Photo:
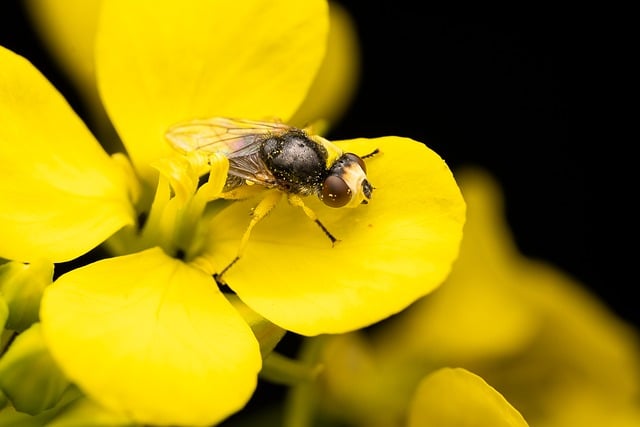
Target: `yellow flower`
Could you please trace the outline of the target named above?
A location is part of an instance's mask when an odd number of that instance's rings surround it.
[[[441,368],[422,379],[417,386],[408,408],[407,421],[407,427],[435,426],[444,427],[529,427],[519,412],[512,407],[494,388],[490,386],[480,377],[462,368]]]
[[[109,139],[114,138],[110,124],[99,95],[96,83],[94,53],[96,30],[101,0],[70,0],[63,2],[47,0],[25,0],[23,4],[35,29],[46,46],[48,51],[56,60],[61,69],[65,71],[75,85],[84,102],[84,109],[87,113],[89,126],[97,130],[102,146],[109,148],[115,144]]]
[[[102,145],[109,148],[116,147],[106,113],[100,99],[97,88],[94,55],[94,49],[97,21],[102,0],[70,0],[63,2],[55,0],[27,0],[25,4],[29,16],[40,36],[60,65],[68,74],[79,90],[90,113],[90,123],[102,138],[100,141]],[[305,99],[289,122],[294,125],[303,126],[321,118],[330,125],[338,121],[348,106],[355,91],[360,70],[359,46],[354,26],[349,14],[339,3],[330,2],[329,7],[331,25],[327,42],[327,52]]]
[[[271,2],[253,1],[131,2],[112,0],[101,6],[96,37],[96,77],[102,102],[127,151],[132,167],[122,153],[109,157],[61,96],[27,60],[0,47],[0,161],[5,167],[0,205],[0,257],[21,261],[46,260],[58,263],[75,259],[104,242],[114,256],[69,271],[46,288],[40,312],[42,336],[63,373],[91,399],[110,410],[145,424],[210,425],[244,407],[254,390],[261,365],[260,345],[246,320],[211,278],[234,258],[258,197],[231,203],[218,198],[226,177],[226,159],[215,157],[207,184],[198,186],[199,169],[173,151],[163,137],[170,126],[185,120],[217,116],[289,121],[299,109],[324,58],[329,23],[326,2],[285,0]],[[230,288],[251,309],[283,329],[306,335],[343,332],[369,325],[399,311],[437,287],[447,275],[458,250],[465,208],[459,189],[444,161],[427,147],[408,138],[386,137],[335,142],[341,149],[365,155],[378,148],[381,153],[368,161],[368,176],[376,190],[371,204],[353,209],[332,209],[309,197],[305,202],[340,241],[333,248],[325,235],[298,208],[281,202],[254,230],[243,256],[224,277]]]
[[[506,398],[532,426],[551,427],[603,425],[621,427],[640,425],[640,349],[637,332],[618,318],[570,277],[546,263],[524,257],[518,250],[504,220],[501,195],[497,184],[490,175],[480,169],[464,169],[456,173],[468,206],[468,215],[460,254],[449,277],[439,289],[397,316],[382,322],[367,335],[357,332],[330,337],[324,345],[322,361],[325,367],[321,402],[323,410],[342,417],[346,414],[359,425],[372,425],[371,420],[400,420],[411,410],[408,405],[425,375],[445,367],[462,367],[480,376]],[[420,390],[433,397],[440,395],[420,384]],[[473,409],[461,406],[459,411],[473,413]]]

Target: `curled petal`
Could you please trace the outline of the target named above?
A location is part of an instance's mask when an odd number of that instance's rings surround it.
[[[62,275],[45,293],[42,304],[41,317],[43,332],[52,354],[63,370],[88,396],[106,408],[131,417],[139,422],[166,425],[208,425],[216,423],[241,408],[253,393],[261,363],[259,347],[249,327],[217,288],[210,276],[166,255],[158,247],[134,254],[100,261]]]
[[[248,306],[272,322],[286,329],[305,335],[345,332],[371,324],[399,311],[436,288],[446,277],[458,252],[465,215],[465,204],[450,170],[440,157],[422,144],[405,138],[387,137],[370,140],[364,139],[338,142],[344,150],[365,155],[377,148],[381,153],[366,160],[369,179],[375,188],[370,203],[352,209],[327,207],[314,197],[305,198],[305,204],[314,210],[322,224],[339,240],[334,245],[313,221],[306,217],[301,209],[282,202],[255,227],[243,256],[224,276],[228,284]],[[234,258],[238,249],[238,240],[248,225],[250,209],[257,203],[254,199],[244,203],[237,203],[222,211],[213,221],[209,251],[213,263],[222,268]]]

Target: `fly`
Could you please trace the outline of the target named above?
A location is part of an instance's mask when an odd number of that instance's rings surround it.
[[[245,189],[256,184],[267,189],[278,189],[294,205],[300,207],[310,219],[314,221],[334,244],[337,240],[321,222],[313,211],[304,204],[302,197],[315,195],[326,205],[333,208],[347,207],[352,208],[369,203],[374,188],[367,179],[364,159],[376,154],[378,150],[363,156],[344,152],[333,143],[317,135],[310,134],[305,130],[290,126],[282,123],[216,117],[208,119],[195,120],[174,125],[165,134],[170,144],[181,153],[199,152],[206,154],[222,154],[229,160],[229,169],[222,196],[229,199],[240,199],[246,197]],[[281,197],[264,197],[253,210],[251,222],[243,235],[237,257],[216,277],[221,277],[240,257],[253,227],[270,212]]]

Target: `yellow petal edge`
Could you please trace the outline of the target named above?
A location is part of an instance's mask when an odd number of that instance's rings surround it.
[[[133,211],[130,204],[126,179],[60,94],[33,65],[24,58],[0,46],[0,153],[0,163],[3,169],[0,184],[0,222],[2,226],[0,233],[0,257],[22,261],[45,259],[53,261],[68,261],[90,250],[123,226],[133,222]]]
[[[420,382],[409,410],[409,427],[433,426],[446,427],[528,427],[527,423],[517,410],[510,405],[503,396],[478,376],[462,368],[443,368],[430,374]]]
[[[139,422],[152,424],[202,426],[216,423],[243,407],[254,391],[261,362],[258,344],[249,327],[218,290],[210,276],[166,255],[157,247],[139,253],[100,261],[62,275],[44,294],[41,311],[41,319],[44,336],[54,358],[68,376],[91,398],[108,409],[127,415]]]
[[[155,174],[148,165],[168,152],[169,147],[164,138],[165,131],[173,124],[191,119],[224,116],[261,120],[278,118],[286,122],[302,102],[324,57],[329,24],[326,0],[277,0],[266,2],[259,0],[223,0],[214,2],[203,0],[185,2],[165,1],[128,1],[112,0],[104,4],[99,22],[96,47],[96,71],[99,90],[105,106],[137,169],[148,179]]]
[[[366,160],[368,177],[375,188],[370,203],[351,209],[326,207],[315,197],[305,198],[305,203],[314,210],[323,224],[339,240],[333,247],[326,234],[298,208],[283,201],[254,229],[243,257],[226,273],[225,279],[229,285],[248,306],[277,325],[300,334],[340,333],[369,325],[397,312],[433,290],[446,278],[458,253],[465,216],[465,203],[451,171],[437,154],[419,142],[399,137],[384,137],[375,139],[361,139],[337,142],[344,150],[365,155],[379,148],[380,153]],[[248,224],[250,210],[256,203],[256,199],[243,203],[237,203],[216,216],[212,224],[210,250],[221,268],[234,258],[238,248],[238,240]]]

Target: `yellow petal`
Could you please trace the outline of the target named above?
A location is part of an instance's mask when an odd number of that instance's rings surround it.
[[[459,368],[443,368],[427,376],[419,385],[409,410],[409,427],[429,426],[448,427],[528,427],[527,423],[517,410],[506,401],[503,396],[478,376],[466,370]]]
[[[52,53],[60,62],[63,67],[72,77],[74,82],[78,84],[83,95],[91,94],[93,100],[98,100],[95,82],[94,57],[94,49],[95,35],[100,0],[70,0],[63,2],[52,0],[28,0],[25,5],[29,15],[35,24],[35,28]]]
[[[351,333],[319,337],[314,339],[322,339],[322,356],[319,362],[323,366],[317,391],[322,410],[341,420],[348,420],[348,425],[377,426],[395,425],[399,419],[403,419],[409,399],[417,381],[410,377],[415,372],[405,366],[392,366],[377,357],[376,352],[365,332],[360,330]]]
[[[43,332],[53,356],[67,375],[91,398],[106,408],[129,416],[142,423],[169,425],[207,425],[216,423],[244,406],[254,390],[261,363],[259,347],[249,327],[218,290],[210,276],[164,254],[160,249],[155,248],[136,254],[99,261],[61,276],[45,293],[42,304],[41,317]]]
[[[445,284],[432,294],[418,302],[407,311],[403,313],[398,321],[387,323],[381,327],[382,341],[403,343],[402,347],[386,345],[381,349],[396,357],[401,351],[408,358],[416,357],[443,360],[447,363],[498,357],[507,357],[527,347],[537,334],[543,320],[530,303],[524,300],[515,287],[524,280],[522,273],[513,271],[518,254],[507,226],[503,221],[502,201],[499,189],[486,173],[482,173],[478,170],[467,169],[455,172],[467,205],[467,217],[459,256]]]
[[[248,306],[277,325],[301,334],[337,333],[359,328],[380,320],[403,309],[420,297],[432,291],[445,279],[458,252],[464,219],[465,205],[455,181],[445,162],[435,153],[420,143],[405,138],[386,137],[370,140],[362,139],[339,142],[342,149],[363,155],[379,148],[381,153],[367,160],[368,176],[375,189],[370,203],[351,209],[336,209],[327,207],[314,197],[305,198],[305,203],[314,210],[323,224],[339,240],[333,247],[326,234],[298,208],[282,202],[254,229],[244,255],[224,276],[228,284]],[[239,238],[248,224],[250,208],[256,204],[256,199],[243,203],[236,203],[214,218],[209,251],[215,264],[221,269],[236,256]]]
[[[347,10],[336,1],[330,3],[330,28],[327,51],[323,62],[305,100],[289,123],[294,125],[304,127],[318,120],[326,121],[329,127],[339,121],[352,100],[357,88],[360,71],[360,59],[359,42],[352,19]]]
[[[637,398],[640,387],[640,350],[637,331],[626,324],[570,277],[547,263],[525,257],[519,252],[504,218],[503,203],[499,185],[487,172],[477,168],[465,168],[456,172],[468,209],[460,255],[446,282],[437,291],[415,304],[408,310],[376,329],[377,354],[384,358],[425,361],[436,366],[455,365],[470,367],[493,385],[535,425],[552,427],[567,426],[634,425],[631,421],[625,424],[626,417],[636,417],[640,409]],[[619,423],[611,419],[611,414],[621,415]]]
[[[551,387],[548,381],[525,384],[529,401],[536,396],[553,406],[567,390],[559,385],[575,381],[583,389],[593,385],[605,396],[617,395],[620,402],[640,390],[640,348],[638,344],[638,333],[617,317],[579,283],[547,263],[523,256],[518,249],[504,217],[503,199],[499,183],[480,168],[466,168],[456,173],[468,207],[467,221],[459,257],[446,283],[437,292],[415,305],[405,318],[386,334],[396,342],[404,336],[412,353],[433,358],[435,354],[460,362],[464,360],[496,359],[493,377],[486,371],[478,372],[498,385],[497,375],[513,386],[513,377],[537,378],[542,366],[549,367],[551,377],[560,366],[571,367],[558,380],[558,387]],[[500,361],[513,356],[520,353],[520,362],[507,371]],[[389,351],[398,352],[398,345]],[[527,373],[514,375],[515,370]],[[412,338],[420,335],[420,341]]]
[[[167,1],[105,1],[97,37],[97,75],[99,89],[107,110],[137,167],[148,177],[152,174],[147,165],[169,150],[163,135],[169,126],[184,120],[216,116],[229,116],[254,119],[277,118],[287,121],[302,101],[323,58],[328,30],[327,2],[316,0],[239,1],[227,0],[214,2],[201,0],[185,2]]]
[[[133,222],[133,212],[130,204],[125,177],[101,147],[63,98],[39,72],[26,60],[10,51],[0,47],[0,151],[0,163],[3,169],[0,184],[0,221],[2,228],[0,234],[0,257],[25,261],[36,259],[67,261],[89,251],[123,226]]]
[[[95,74],[95,38],[101,0],[67,0],[63,2],[55,0],[29,0],[24,3],[28,15],[35,29],[50,53],[69,77],[84,102],[83,106],[88,114],[89,124],[99,137],[102,144],[110,152],[121,151],[122,149],[104,109],[98,93]]]
[[[583,427],[640,425],[640,405],[638,401],[640,390],[640,336],[637,329],[620,318],[581,284],[551,265],[536,260],[523,258],[511,266],[515,286],[522,301],[535,310],[542,322],[535,338],[518,356],[518,363],[506,366],[501,358],[483,366],[482,376],[495,385],[518,407],[532,424],[550,426],[579,425]]]

